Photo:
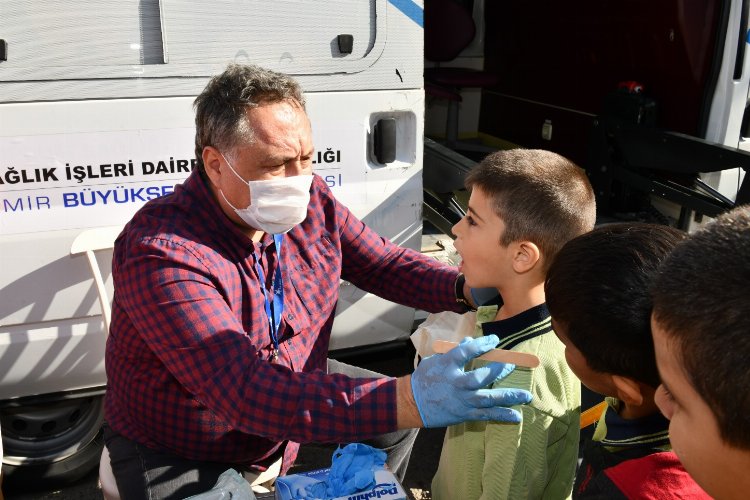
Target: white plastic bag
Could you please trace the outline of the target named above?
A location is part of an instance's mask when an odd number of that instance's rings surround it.
[[[416,369],[419,359],[435,354],[432,345],[435,340],[441,340],[460,343],[465,337],[473,337],[476,323],[476,312],[456,313],[447,311],[445,312],[430,314],[427,318],[415,331],[410,338],[415,347],[416,351],[414,366]]]
[[[250,485],[241,474],[231,468],[221,474],[215,486],[209,491],[189,497],[185,500],[257,500],[253,492]]]

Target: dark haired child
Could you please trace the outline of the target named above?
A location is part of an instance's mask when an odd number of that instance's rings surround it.
[[[524,420],[518,425],[477,421],[451,426],[447,430],[438,469],[432,483],[432,494],[435,499],[567,498],[571,493],[577,458],[580,412],[580,383],[565,363],[564,348],[552,331],[543,288],[545,276],[551,260],[565,242],[592,229],[595,221],[595,204],[593,192],[584,171],[562,156],[543,150],[514,149],[490,154],[466,176],[466,186],[472,190],[467,214],[453,229],[456,249],[462,258],[461,269],[469,286],[496,288],[503,300],[502,306],[486,306],[478,308],[474,336],[497,334],[501,340],[498,347],[536,355],[541,365],[533,369],[517,366],[514,372],[493,387],[511,386],[529,390],[534,398],[528,406],[516,407]],[[483,361],[473,361],[466,369],[480,367]]]
[[[651,318],[657,365],[663,382],[656,392],[656,403],[670,421],[669,430],[673,449],[689,473],[709,494],[718,499],[744,499],[750,497],[750,205],[744,205],[721,216],[678,246],[662,266],[652,289],[654,306]]]
[[[689,476],[670,449],[667,420],[661,415],[654,401],[654,394],[660,382],[657,370],[650,327],[651,300],[650,287],[660,264],[686,235],[682,232],[666,226],[640,223],[622,223],[602,226],[567,243],[558,254],[547,275],[545,290],[555,332],[565,345],[565,354],[568,364],[584,385],[593,391],[606,396],[607,407],[598,422],[592,438],[584,440],[581,451],[582,459],[573,493],[573,498],[645,498],[649,499],[708,498]]]

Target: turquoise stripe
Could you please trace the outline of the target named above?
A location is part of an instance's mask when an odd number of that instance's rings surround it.
[[[424,28],[423,22],[424,14],[423,9],[413,1],[409,0],[389,0],[390,3],[422,28]]]

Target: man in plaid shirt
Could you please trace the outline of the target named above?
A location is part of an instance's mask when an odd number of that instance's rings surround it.
[[[228,467],[256,474],[280,462],[282,475],[294,462],[300,443],[321,442],[338,443],[377,438],[370,443],[389,452],[389,466],[403,479],[417,427],[446,425],[469,419],[518,421],[518,413],[506,407],[529,401],[526,391],[481,389],[513,368],[498,363],[482,372],[463,372],[463,364],[497,345],[496,337],[466,342],[450,353],[425,359],[410,377],[391,378],[326,359],[340,279],[392,301],[430,311],[466,310],[457,270],[381,238],[338,203],[323,180],[312,173],[313,138],[300,86],[290,77],[253,66],[232,65],[212,80],[195,102],[197,168],[175,192],[147,203],[128,223],[115,244],[113,259],[114,294],[111,329],[106,348],[107,389],[105,404],[105,441],[122,498],[181,498],[210,489]]]

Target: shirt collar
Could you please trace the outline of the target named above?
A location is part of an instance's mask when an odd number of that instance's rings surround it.
[[[538,336],[552,331],[551,319],[545,302],[506,319],[482,323],[482,328],[484,335],[496,334],[501,340],[496,348],[511,349],[522,342]],[[494,308],[497,312],[497,306],[486,306],[489,308]],[[485,308],[480,308],[480,311]]]
[[[632,447],[660,448],[669,447],[669,440],[668,433],[669,421],[658,411],[650,415],[634,419],[626,419],[621,417],[617,410],[621,402],[614,398],[606,398],[608,407],[597,425],[594,439],[599,440],[604,446],[616,448]],[[602,436],[600,440],[596,438]]]

